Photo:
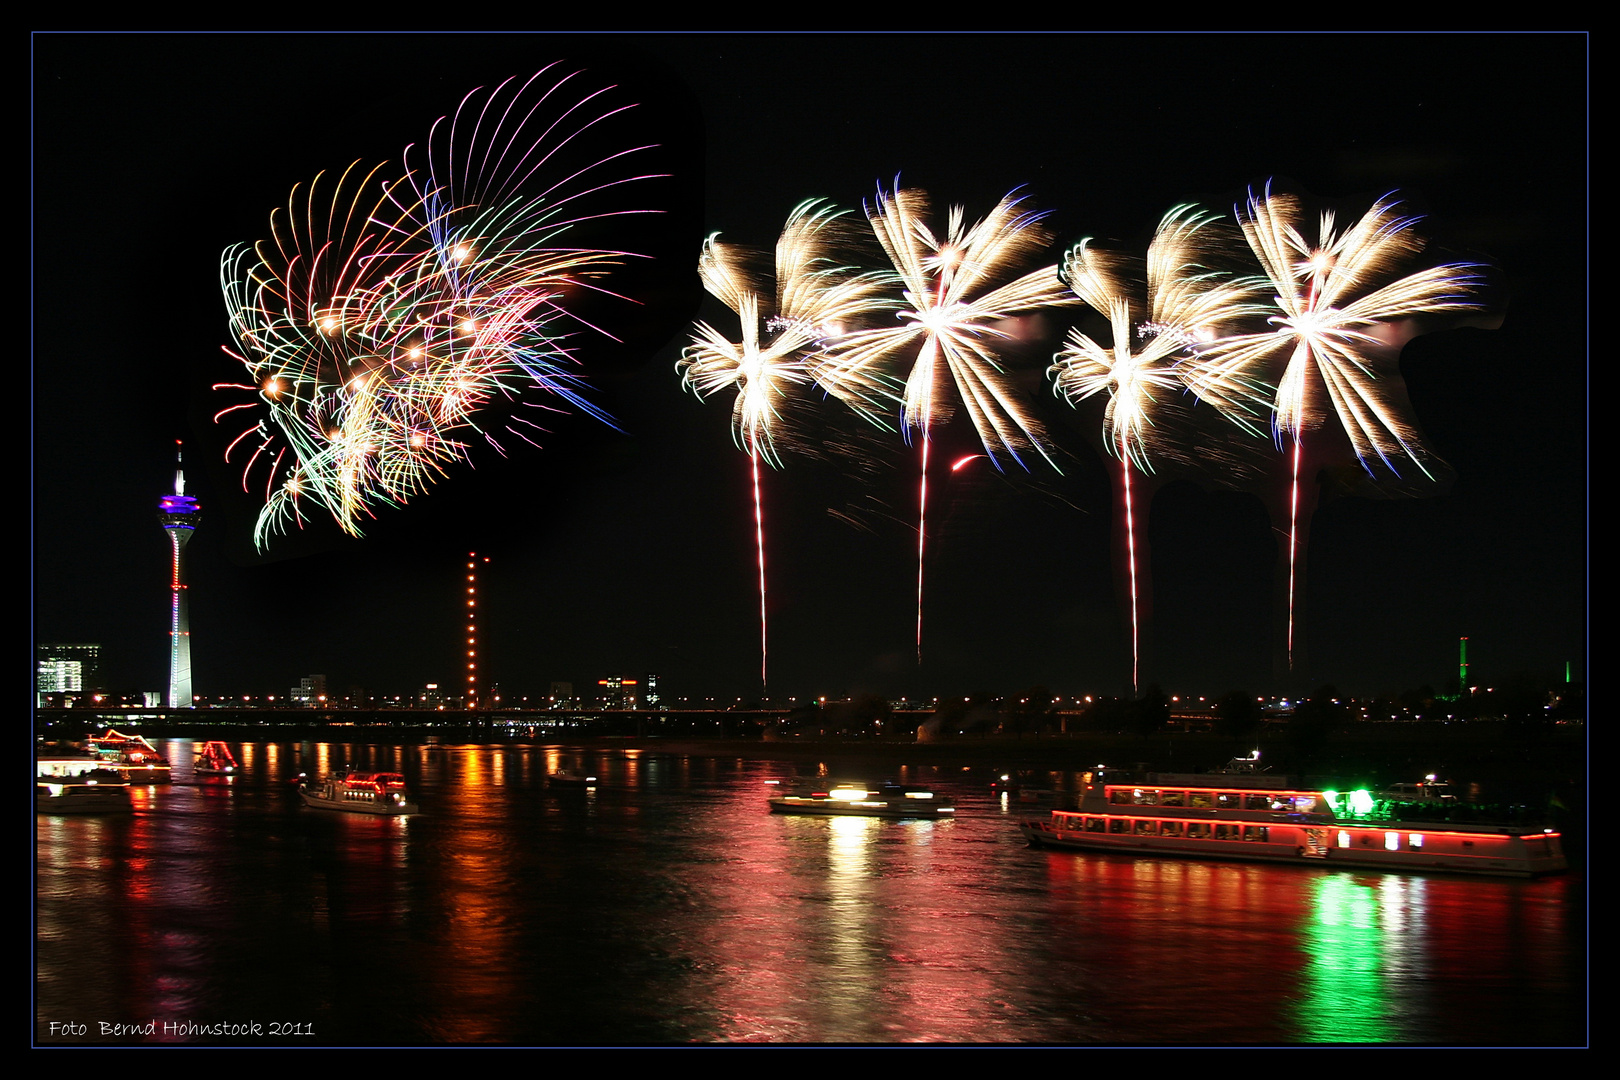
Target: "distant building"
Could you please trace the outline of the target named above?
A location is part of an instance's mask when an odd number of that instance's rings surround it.
[[[626,679],[619,675],[611,675],[598,681],[598,701],[601,708],[609,710],[633,710],[638,708],[638,681],[634,679]]]
[[[56,644],[37,645],[36,692],[41,703],[45,694],[79,693],[99,689],[99,644]]]
[[[553,708],[572,708],[576,706],[574,695],[574,688],[572,682],[552,682],[550,685],[549,706]]]
[[[419,707],[428,708],[440,708],[445,702],[438,683],[429,683],[417,694],[417,703]]]
[[[641,701],[641,708],[648,710],[658,710],[664,706],[658,688],[659,675],[655,674],[645,674],[643,678]]]
[[[291,688],[288,696],[291,704],[301,707],[313,707],[324,703],[327,691],[327,677],[323,674],[315,674],[300,679],[299,685]]]

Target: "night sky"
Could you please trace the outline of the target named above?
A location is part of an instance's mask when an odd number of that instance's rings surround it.
[[[768,248],[795,203],[818,196],[854,209],[897,176],[975,219],[1020,185],[1055,236],[1050,262],[1083,236],[1140,246],[1171,205],[1192,200],[1223,212],[1268,178],[1358,215],[1380,194],[1399,188],[1441,256],[1489,263],[1489,328],[1460,326],[1413,340],[1399,362],[1421,429],[1454,478],[1389,499],[1341,475],[1314,518],[1305,595],[1306,669],[1292,682],[1273,678],[1274,573],[1283,537],[1261,499],[1205,471],[1161,467],[1152,512],[1155,679],[1170,693],[1264,692],[1329,682],[1350,693],[1395,692],[1452,677],[1461,634],[1480,682],[1584,670],[1586,605],[1587,41],[1582,35],[1134,35],[436,36],[43,35],[33,38],[33,626],[38,641],[100,642],[110,689],[158,689],[166,685],[168,546],[155,513],[171,482],[174,440],[186,440],[187,484],[205,518],[189,548],[195,689],[203,695],[283,693],[304,674],[389,695],[456,678],[463,555],[485,553],[486,669],[508,697],[656,671],[669,695],[758,695],[759,654],[748,458],[731,444],[729,397],[702,403],[682,389],[675,365],[697,316],[731,332],[736,318],[703,292],[694,267],[705,235]],[[471,90],[562,59],[637,107],[623,136],[660,144],[643,158],[668,176],[626,188],[625,203],[646,210],[615,241],[647,257],[618,280],[640,303],[601,311],[623,341],[579,335],[576,356],[618,429],[558,415],[542,450],[509,439],[401,509],[383,510],[358,541],[320,521],[256,554],[250,536],[257,505],[223,450],[247,423],[213,414],[247,398],[210,387],[237,380],[218,283],[220,252],[267,236],[269,212],[320,170],[393,160]],[[1112,571],[1110,473],[1100,450],[1101,400],[1069,408],[1042,374],[1075,312],[1046,319],[1047,340],[1014,359],[1062,466],[998,472],[981,460],[933,482],[923,667],[914,657],[916,455],[899,438],[822,411],[785,469],[767,476],[772,695],[1015,693],[1040,684],[1062,695],[1129,690],[1129,643]],[[1282,457],[1255,440],[1248,453],[1274,504],[1287,480]],[[942,460],[973,452],[972,430],[958,423],[939,433]]]

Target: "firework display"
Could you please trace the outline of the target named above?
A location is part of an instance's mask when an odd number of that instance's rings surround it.
[[[809,361],[828,341],[855,330],[885,305],[880,294],[886,276],[840,263],[833,254],[850,239],[845,214],[821,200],[810,200],[793,209],[776,247],[774,282],[763,284],[759,267],[764,254],[709,238],[704,245],[698,268],[706,289],[739,315],[742,341],[733,342],[709,324],[698,322],[691,342],[678,364],[685,385],[702,399],[728,389],[735,390],[732,437],[750,457],[760,598],[761,685],[767,683],[767,624],[764,522],[760,486],[760,460],[780,468],[777,440],[785,401],[813,381]],[[851,377],[837,387],[838,395],[865,414],[873,416],[873,400],[883,392],[876,377]]]
[[[1022,463],[1021,454],[1033,450],[1045,457],[1044,433],[1002,367],[999,344],[1014,337],[1003,325],[1012,316],[1075,302],[1063,289],[1054,266],[1018,273],[1044,251],[1051,237],[1039,225],[1041,214],[1021,209],[1022,200],[1009,193],[984,219],[968,227],[962,206],[950,208],[945,231],[937,236],[927,223],[928,199],[922,191],[898,189],[890,193],[879,188],[875,202],[865,207],[870,224],[897,274],[903,304],[897,314],[900,325],[856,332],[835,343],[818,365],[817,376],[826,386],[838,387],[872,377],[892,362],[910,360],[902,398],[901,422],[908,439],[914,430],[920,435],[921,477],[919,485],[917,653],[921,661],[923,576],[926,535],[927,479],[931,428],[949,418],[960,399],[992,461],[1004,454]]]
[[[1156,418],[1183,390],[1178,367],[1196,347],[1215,341],[1229,327],[1263,310],[1253,303],[1256,279],[1236,279],[1208,265],[1210,257],[1223,255],[1215,216],[1186,205],[1173,208],[1160,222],[1141,269],[1131,257],[1095,247],[1089,238],[1066,253],[1060,275],[1079,299],[1109,319],[1112,344],[1105,345],[1074,328],[1051,370],[1057,392],[1075,405],[1104,392],[1108,397],[1104,423],[1106,449],[1119,460],[1129,584],[1133,687],[1139,688],[1141,622],[1132,469],[1152,473],[1151,454]],[[1234,405],[1249,398],[1239,375],[1214,382]]]
[[[1391,352],[1392,336],[1377,331],[1395,320],[1436,312],[1475,310],[1476,268],[1465,264],[1440,265],[1391,280],[1426,244],[1413,230],[1420,218],[1400,214],[1400,203],[1386,195],[1348,229],[1336,231],[1333,211],[1322,213],[1314,242],[1301,231],[1304,213],[1299,198],[1268,190],[1261,196],[1251,195],[1237,219],[1268,281],[1277,310],[1269,331],[1228,336],[1204,346],[1186,372],[1188,383],[1202,397],[1235,415],[1233,387],[1243,380],[1271,376],[1280,362],[1272,406],[1274,431],[1298,444],[1306,433],[1334,416],[1348,435],[1359,459],[1371,472],[1373,458],[1397,472],[1400,457],[1423,469],[1427,454],[1409,416],[1390,399],[1391,380],[1379,377],[1376,364]]]
[[[1032,335],[1021,316],[1084,304],[1107,321],[1107,339],[1073,328],[1050,367],[1057,393],[1074,406],[1106,396],[1102,425],[1107,453],[1118,461],[1130,608],[1133,686],[1140,687],[1141,621],[1135,482],[1165,460],[1217,468],[1223,453],[1160,429],[1198,399],[1245,431],[1292,442],[1286,648],[1292,666],[1301,516],[1300,478],[1308,433],[1334,420],[1370,475],[1413,465],[1427,477],[1430,458],[1389,364],[1421,316],[1476,309],[1477,269],[1460,263],[1411,270],[1424,245],[1398,201],[1388,195],[1343,230],[1324,212],[1312,233],[1298,196],[1252,192],[1231,222],[1186,204],[1166,213],[1142,257],[1081,240],[1057,266],[1040,266],[1052,237],[1015,191],[975,222],[957,205],[935,222],[927,194],[896,184],[865,205],[865,219],[888,267],[870,267],[851,214],[823,200],[804,201],[791,212],[772,253],[707,239],[697,265],[704,288],[738,316],[736,336],[699,320],[676,366],[699,399],[733,393],[732,436],[750,460],[759,592],[761,686],[768,678],[766,552],[761,464],[778,469],[795,440],[793,413],[824,393],[918,446],[916,652],[921,664],[930,458],[935,429],[963,409],[991,463],[1055,461],[1045,432],[1006,362]],[[257,396],[218,415],[254,415],[226,452],[266,494],[253,536],[260,548],[319,508],[352,536],[382,507],[402,505],[471,457],[475,443],[536,438],[538,410],[570,410],[611,422],[589,398],[569,341],[577,331],[606,332],[578,315],[578,305],[630,252],[568,242],[570,231],[593,218],[636,212],[602,205],[602,196],[635,179],[625,159],[650,147],[630,145],[580,164],[567,155],[623,109],[557,66],[468,95],[394,166],[356,163],[298,186],[271,219],[269,240],[227,249],[219,267],[237,358],[250,378],[228,386]]]
[[[742,340],[736,343],[707,323],[700,322],[678,365],[685,385],[703,399],[730,388],[736,391],[732,433],[740,449],[780,467],[777,439],[784,403],[790,395],[815,380],[811,365],[828,343],[865,326],[882,307],[885,276],[840,263],[834,252],[849,241],[847,214],[818,199],[796,206],[784,228],[774,253],[774,277],[762,279],[758,267],[765,254],[710,238],[704,245],[698,268],[706,289],[739,316]],[[828,386],[864,414],[877,416],[883,393],[881,380],[855,373]]]
[[[1195,392],[1236,419],[1244,408],[1231,388],[1276,375],[1271,419],[1278,443],[1292,442],[1286,640],[1287,667],[1294,668],[1297,582],[1301,552],[1301,472],[1307,433],[1336,418],[1365,469],[1373,474],[1375,461],[1396,474],[1403,459],[1428,475],[1427,452],[1404,405],[1394,396],[1398,384],[1389,365],[1405,331],[1391,324],[1416,316],[1478,309],[1476,267],[1464,264],[1441,265],[1396,277],[1426,245],[1413,229],[1419,218],[1402,215],[1398,201],[1386,195],[1350,227],[1338,232],[1333,211],[1321,213],[1314,239],[1309,239],[1300,198],[1271,192],[1269,186],[1237,212],[1238,221],[1275,297],[1270,331],[1232,334],[1200,347],[1196,360],[1184,366],[1186,380]]]
[[[629,253],[568,246],[563,235],[586,219],[634,211],[602,210],[591,197],[640,177],[623,176],[622,159],[648,147],[631,147],[579,166],[564,154],[594,128],[631,106],[604,107],[605,90],[583,91],[578,76],[552,65],[530,78],[468,93],[454,114],[434,124],[424,148],[408,147],[400,167],[352,165],[333,182],[324,174],[294,190],[286,206],[271,217],[271,240],[225,251],[220,276],[236,347],[225,350],[245,365],[251,381],[227,386],[254,392],[267,414],[237,436],[226,457],[247,451],[243,486],[263,467],[266,499],[254,532],[260,548],[318,505],[352,536],[379,506],[403,504],[468,455],[471,439],[498,443],[503,433],[531,440],[539,425],[521,413],[550,401],[607,419],[588,399],[565,338],[585,324],[570,316],[570,301],[583,290],[602,290],[601,277]],[[479,416],[499,398],[519,405],[497,433]],[[219,416],[257,406],[238,404]]]

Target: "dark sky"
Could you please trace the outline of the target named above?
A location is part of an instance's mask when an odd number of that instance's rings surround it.
[[[1420,228],[1447,254],[1487,263],[1497,329],[1457,328],[1417,338],[1400,359],[1419,425],[1456,478],[1423,498],[1324,497],[1310,536],[1304,673],[1290,683],[1272,676],[1279,534],[1261,499],[1186,470],[1161,468],[1149,527],[1156,606],[1153,676],[1171,693],[1259,692],[1331,681],[1347,692],[1399,691],[1452,676],[1460,634],[1483,681],[1585,668],[1587,41],[1578,35],[1132,35],[476,36],[36,35],[33,74],[33,610],[38,640],[100,641],[112,688],[159,689],[166,679],[167,542],[155,520],[175,438],[186,440],[189,484],[206,517],[189,550],[197,692],[279,694],[308,672],[388,694],[454,679],[462,555],[486,552],[487,668],[509,694],[544,694],[550,682],[659,671],[670,695],[757,693],[758,633],[747,457],[730,444],[728,402],[684,394],[674,366],[696,316],[730,330],[735,319],[701,291],[694,264],[705,234],[768,247],[795,203],[818,195],[853,208],[896,176],[978,216],[1019,185],[1055,234],[1053,255],[1085,235],[1139,245],[1170,206],[1193,199],[1222,212],[1268,177],[1355,214],[1393,188],[1429,217]],[[626,132],[657,143],[658,172],[633,197],[664,213],[640,220],[621,242],[650,258],[621,280],[642,305],[616,316],[622,344],[580,337],[577,355],[620,432],[578,417],[558,419],[544,448],[489,449],[404,509],[384,511],[358,542],[321,523],[255,554],[249,533],[256,506],[222,453],[243,425],[211,418],[243,397],[210,389],[236,379],[218,281],[221,251],[266,236],[269,214],[297,184],[354,160],[393,161],[470,90],[563,58],[639,104]],[[897,438],[828,419],[853,454],[794,459],[767,479],[773,695],[1124,691],[1129,685],[1128,641],[1111,571],[1109,472],[1097,449],[1102,403],[1069,409],[1042,378],[1063,326],[1052,322],[1052,341],[1023,358],[1031,398],[1056,437],[1061,469],[999,475],[980,461],[933,484],[924,667],[914,659],[916,457]],[[1249,449],[1275,504],[1286,473],[1262,441]],[[949,459],[973,447],[959,425],[939,435]]]

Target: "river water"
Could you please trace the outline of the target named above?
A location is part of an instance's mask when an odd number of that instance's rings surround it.
[[[175,784],[135,789],[135,815],[36,818],[36,1041],[43,1044],[158,1043],[288,1046],[443,1044],[891,1043],[1580,1045],[1586,1041],[1585,885],[1577,874],[1523,882],[1038,851],[1025,846],[1015,822],[1040,809],[997,801],[987,772],[909,768],[900,775],[958,798],[957,820],[920,822],[768,814],[765,781],[816,770],[789,762],[540,746],[422,748],[333,743],[231,744],[244,771],[230,780],[193,778],[188,740],[160,744],[175,764]],[[404,773],[423,814],[398,820],[303,809],[286,778],[347,764]],[[585,766],[604,780],[596,792],[547,790],[548,770]]]

